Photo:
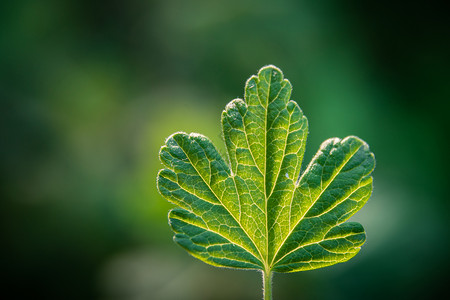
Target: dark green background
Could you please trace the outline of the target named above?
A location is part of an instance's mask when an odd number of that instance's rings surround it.
[[[309,161],[324,139],[355,134],[368,142],[377,159],[373,197],[354,218],[365,226],[368,238],[360,253],[347,263],[309,272],[274,275],[274,299],[430,299],[444,291],[449,267],[449,241],[448,150],[449,52],[450,21],[445,6],[429,1],[261,1],[240,0],[92,1],[30,0],[26,1],[2,1],[0,5],[0,135],[1,201],[0,206],[2,295],[16,299],[262,299],[260,273],[213,268],[193,258],[172,242],[166,217],[170,205],[156,192],[155,179],[159,168],[158,151],[167,136],[176,131],[197,132],[207,135],[223,150],[220,134],[220,113],[231,99],[242,96],[245,80],[265,64],[274,64],[281,68],[294,87],[292,98],[298,102],[309,120],[310,130],[305,162]]]

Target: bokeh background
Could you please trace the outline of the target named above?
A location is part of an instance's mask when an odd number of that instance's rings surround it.
[[[223,152],[220,128],[220,113],[230,100],[243,96],[244,81],[265,64],[276,64],[294,86],[293,96],[309,119],[310,129],[305,162],[310,160],[324,139],[336,136],[358,135],[369,143],[377,158],[373,197],[353,219],[364,224],[369,238],[360,253],[347,263],[314,271],[274,275],[274,299],[429,299],[443,292],[447,284],[449,263],[448,128],[450,19],[444,6],[432,1],[299,1],[231,0],[99,1],[23,0],[0,2],[0,135],[1,201],[0,207],[2,295],[9,295],[4,299],[70,299],[133,300],[156,299],[262,299],[260,273],[215,268],[194,259],[172,242],[172,234],[167,224],[167,212],[171,206],[155,190],[155,177],[159,168],[158,151],[167,136],[176,131],[197,132],[208,135]]]

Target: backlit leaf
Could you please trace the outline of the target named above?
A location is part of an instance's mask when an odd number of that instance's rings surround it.
[[[228,157],[222,157],[208,138],[199,134],[178,132],[170,136],[160,151],[160,159],[166,168],[159,172],[157,179],[158,191],[169,201],[177,206],[169,212],[170,225],[175,233],[174,240],[191,254],[204,262],[217,266],[248,269],[259,269],[265,272],[295,272],[323,267],[346,261],[357,254],[365,240],[364,228],[358,223],[346,221],[363,206],[371,195],[372,187],[371,173],[375,164],[374,156],[366,143],[357,137],[351,136],[342,139],[332,138],[324,142],[304,172],[300,174],[308,131],[308,121],[295,101],[290,100],[292,87],[281,71],[273,66],[266,66],[246,82],[244,99],[235,99],[228,104],[222,114],[222,129]]]

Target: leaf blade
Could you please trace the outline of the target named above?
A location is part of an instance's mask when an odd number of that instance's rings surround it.
[[[274,268],[274,271],[281,272],[292,272],[310,270],[331,265],[349,260],[359,252],[360,246],[364,243],[366,236],[363,228],[360,223],[352,222],[348,222],[333,228],[337,232],[327,233],[322,240],[303,245],[280,259]],[[321,262],[317,257],[318,255],[322,260]]]
[[[223,266],[244,269],[262,269],[261,261],[248,250],[239,244],[219,233],[209,229],[205,222],[200,221],[196,215],[185,210],[179,209],[172,209],[169,214],[169,223],[172,229],[176,233],[173,240],[194,256],[210,264],[217,266]]]
[[[316,240],[321,240],[328,230],[343,223],[364,205],[370,196],[372,189],[372,179],[369,175],[374,168],[375,160],[366,143],[357,137],[350,136],[342,140],[336,138],[325,141],[321,146],[319,151],[301,177],[293,199],[291,218],[292,227],[278,247],[274,255],[273,265],[280,260],[280,252],[282,257],[286,252],[290,252],[299,245]]]
[[[237,218],[238,213],[235,203],[235,189],[233,180],[229,177],[222,176],[224,172],[228,174],[227,170],[222,168],[227,168],[217,151],[206,137],[196,134],[177,133],[166,139],[166,145],[161,148],[160,154],[161,160],[167,167],[159,172],[157,178],[157,185],[160,192],[166,199],[178,206],[198,216],[202,215],[210,230],[226,237],[253,255],[259,257],[258,251],[251,238],[240,225]],[[203,145],[203,156],[199,148],[194,147],[197,143]],[[217,159],[216,163],[211,163],[214,159]]]
[[[367,144],[357,137],[351,136],[341,139],[335,138],[326,140],[301,176],[300,171],[308,133],[308,121],[296,102],[289,100],[293,88],[280,69],[270,65],[263,68],[246,82],[244,99],[235,99],[228,104],[222,114],[222,128],[229,164],[225,162],[209,139],[199,134],[176,133],[169,137],[160,152],[160,158],[166,168],[158,172],[157,183],[160,193],[177,207],[169,213],[170,225],[175,233],[174,240],[194,256],[212,265],[225,267],[259,269],[269,272],[292,272],[314,269],[345,261],[357,254],[365,240],[365,232],[360,224],[346,221],[366,203],[372,192],[372,172],[375,165],[375,159]]]

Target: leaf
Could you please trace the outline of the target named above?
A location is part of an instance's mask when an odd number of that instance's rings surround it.
[[[300,174],[308,130],[308,121],[295,101],[289,100],[292,88],[290,83],[276,66],[266,66],[248,80],[245,87],[245,100],[235,99],[228,104],[222,114],[222,130],[228,154],[227,161],[222,157],[208,138],[199,134],[178,132],[170,136],[160,151],[160,159],[166,168],[160,171],[157,178],[158,191],[169,201],[178,206],[169,212],[169,223],[175,233],[174,240],[191,254],[201,260],[214,266],[249,269],[259,269],[265,272],[295,272],[323,267],[346,261],[357,254],[365,240],[365,231],[359,223],[345,222],[367,202],[372,190],[372,179],[370,175],[375,165],[375,160],[366,143],[357,137],[350,136],[343,139],[333,138],[325,141],[304,172]]]

